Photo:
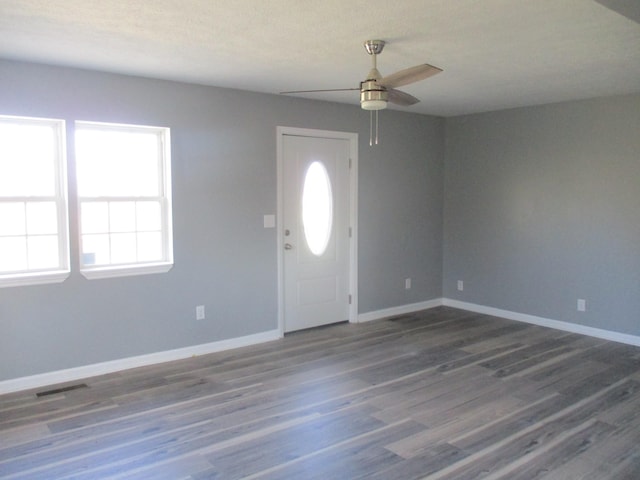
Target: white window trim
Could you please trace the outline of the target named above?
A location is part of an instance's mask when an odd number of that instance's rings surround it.
[[[86,278],[91,280],[96,279],[109,278],[150,274],[165,273],[169,271],[173,267],[173,263],[167,262],[158,263],[134,265],[112,266],[87,269],[81,270],[82,275]]]
[[[171,191],[171,152],[170,129],[166,127],[161,127],[107,123],[86,121],[76,121],[74,126],[85,128],[111,128],[138,132],[145,129],[162,133],[161,138],[163,140],[161,148],[163,159],[160,171],[162,175],[160,187],[162,194],[164,214],[162,219],[163,223],[162,229],[165,260],[160,262],[144,262],[128,264],[91,266],[91,267],[84,266],[82,258],[82,235],[80,214],[78,214],[78,250],[80,273],[89,280],[97,279],[163,273],[168,272],[173,266],[172,198]],[[82,197],[77,194],[77,211],[80,212],[83,199],[121,199],[121,197]]]
[[[69,277],[70,271],[66,270],[67,271],[46,272],[22,273],[13,275],[3,275],[0,279],[0,287],[11,287],[37,285],[57,283],[60,283],[64,281]]]
[[[45,197],[56,203],[58,211],[58,235],[60,268],[44,270],[37,270],[12,273],[0,273],[0,288],[7,287],[24,286],[63,282],[70,274],[69,218],[67,177],[66,134],[65,120],[47,118],[1,115],[2,119],[11,119],[12,122],[30,124],[48,124],[55,127],[58,148],[55,168],[56,174],[55,185],[56,191],[54,197]],[[25,197],[15,198],[21,201],[46,198],[42,197]]]

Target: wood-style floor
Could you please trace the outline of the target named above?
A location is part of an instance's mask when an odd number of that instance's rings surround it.
[[[357,325],[343,324],[291,334],[275,342],[84,380],[85,387],[37,397],[34,391],[0,396],[0,479],[237,479],[477,479],[640,479],[640,348],[443,307],[395,318]]]

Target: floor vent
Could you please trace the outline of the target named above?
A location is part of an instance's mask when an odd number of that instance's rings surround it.
[[[59,388],[41,392],[38,392],[35,396],[40,397],[62,393],[78,389],[87,388],[89,387],[87,385],[83,383],[84,384],[78,384]]]

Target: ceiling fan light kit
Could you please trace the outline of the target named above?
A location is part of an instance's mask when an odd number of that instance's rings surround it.
[[[387,108],[388,96],[387,91],[377,86],[376,81],[368,81],[362,83],[360,99],[361,108],[365,110],[379,110]]]
[[[384,78],[377,69],[377,56],[384,50],[385,40],[366,40],[364,44],[365,49],[372,58],[372,67],[365,80],[361,82],[358,89],[352,88],[320,90],[312,90],[281,92],[283,94],[287,94],[336,91],[360,90],[360,104],[362,109],[370,111],[370,145],[378,144],[378,111],[386,108],[389,102],[403,106],[409,106],[419,102],[417,98],[396,89],[395,87],[406,85],[420,81],[441,72],[440,68],[427,64],[422,64],[396,72]],[[374,112],[375,114],[375,143],[374,138]]]

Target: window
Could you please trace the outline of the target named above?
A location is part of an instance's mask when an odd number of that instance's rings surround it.
[[[14,286],[63,281],[69,275],[69,256],[64,137],[64,120],[0,116],[0,286]]]
[[[172,253],[169,128],[76,122],[75,137],[76,170],[80,225],[80,241],[81,247],[80,264],[81,272],[88,278],[141,274],[168,271],[172,265]]]

